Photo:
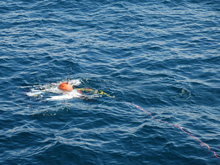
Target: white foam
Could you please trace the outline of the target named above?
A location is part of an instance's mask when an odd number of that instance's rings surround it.
[[[81,83],[80,79],[76,79],[74,80],[70,80],[67,82],[74,86],[77,86],[81,84]]]
[[[65,100],[75,98],[79,98],[83,95],[77,91],[79,90],[74,90],[72,91],[67,93],[63,93],[62,95],[57,96],[53,96],[49,98],[45,99],[48,100],[52,101],[59,100]]]
[[[43,91],[36,90],[32,89],[30,92],[26,93],[28,96],[32,96],[39,95],[43,93]]]
[[[78,98],[83,95],[81,94],[76,90],[70,91],[72,92],[65,93],[62,91],[58,89],[58,87],[63,81],[61,82],[51,83],[49,84],[34,86],[34,89],[31,89],[31,91],[27,93],[25,93],[29,96],[37,96],[48,93],[55,94],[61,94],[58,96],[50,96],[52,97],[45,99],[48,100],[62,100],[76,98]],[[81,84],[81,81],[78,79],[72,79],[74,80],[70,80],[67,82],[74,86],[77,86]]]

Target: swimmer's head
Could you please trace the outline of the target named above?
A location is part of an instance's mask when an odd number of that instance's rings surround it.
[[[68,82],[64,82],[60,84],[58,88],[63,91],[65,91],[69,92],[73,90],[73,89],[72,85],[67,83]]]

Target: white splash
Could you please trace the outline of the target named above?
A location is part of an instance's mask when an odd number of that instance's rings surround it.
[[[49,101],[58,100],[63,100],[75,98],[79,98],[83,95],[76,90],[74,90],[70,92],[64,92],[58,89],[58,86],[64,81],[60,81],[60,82],[53,83],[37,86],[35,86],[25,95],[37,97],[39,96],[44,97],[44,95],[48,93],[52,94],[56,94],[55,96],[51,96],[45,100],[51,100]],[[72,79],[74,80],[69,80],[68,83],[70,83],[73,87],[77,86],[81,84],[81,81],[78,79]],[[61,95],[56,95],[59,94]]]
[[[82,95],[82,94],[77,91],[79,90],[74,90],[70,92],[66,92],[61,95],[57,96],[53,96],[49,98],[45,99],[48,100],[52,101],[59,100],[65,100],[75,98],[79,98],[84,95]]]

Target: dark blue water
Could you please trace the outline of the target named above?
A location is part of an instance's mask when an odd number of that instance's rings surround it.
[[[220,164],[220,113],[220,0],[142,0],[138,1],[130,0],[92,0],[46,0],[42,1],[24,0],[0,0],[0,106],[0,164],[127,164],[176,164],[180,165],[197,164]],[[30,97],[25,94],[35,86],[53,83],[69,79],[81,80],[80,88],[100,89],[116,98],[104,96],[90,100],[75,99],[56,101],[45,101],[44,97]],[[156,120],[162,120],[170,124],[176,124],[190,131],[189,135],[180,129]],[[132,105],[137,105],[152,115],[153,119],[142,110]],[[201,146],[201,141],[209,146]]]

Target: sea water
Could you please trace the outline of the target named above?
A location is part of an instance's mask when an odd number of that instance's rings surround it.
[[[220,164],[220,107],[220,4],[219,0],[117,0],[41,0],[37,1],[29,0],[0,0],[0,7],[0,123],[0,164],[88,164],[127,164],[159,164],[179,165],[198,164]],[[57,89],[58,83],[69,80],[78,80],[80,84],[75,84],[75,88],[90,89],[101,92],[91,93],[84,91],[82,93],[98,96],[88,100],[79,98],[51,100],[46,99],[53,97],[62,97],[63,93]],[[42,87],[48,91],[41,92]]]

